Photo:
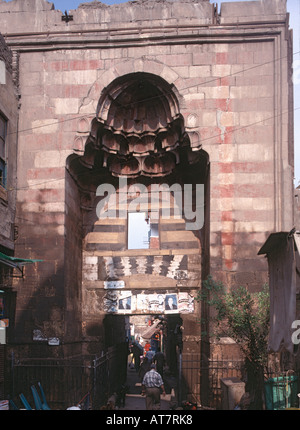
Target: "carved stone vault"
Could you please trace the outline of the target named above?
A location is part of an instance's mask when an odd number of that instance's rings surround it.
[[[153,177],[161,177],[171,174],[179,163],[196,164],[199,160],[201,146],[197,135],[189,136],[185,130],[183,117],[180,112],[177,98],[171,86],[160,77],[146,73],[134,73],[117,79],[104,90],[99,101],[96,116],[92,122],[90,135],[86,143],[84,155],[79,159],[82,165],[91,169],[108,169],[111,175],[118,177],[123,176],[134,178],[140,176]]]

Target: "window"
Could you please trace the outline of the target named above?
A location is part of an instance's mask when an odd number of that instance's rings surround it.
[[[159,227],[158,220],[155,215],[155,217],[150,217],[149,220],[150,227],[149,238],[149,248],[152,249],[159,249]]]
[[[132,213],[128,213],[128,249],[145,249],[149,248],[149,232],[150,230],[147,218],[146,217],[146,213],[142,212],[134,212]]]
[[[6,186],[6,140],[7,122],[5,118],[0,114],[0,185],[4,187]]]
[[[140,249],[159,248],[159,239],[158,220],[156,215],[152,214],[152,222],[150,215],[145,212],[129,212],[128,215],[128,249]]]

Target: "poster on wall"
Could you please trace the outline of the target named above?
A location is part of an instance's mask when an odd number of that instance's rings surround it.
[[[144,312],[144,311],[149,309],[149,302],[148,295],[146,294],[141,293],[136,296],[136,310],[139,311]]]
[[[105,311],[109,313],[130,313],[136,309],[135,302],[135,298],[130,291],[121,291],[109,290],[104,297],[103,306]]]
[[[148,310],[151,312],[164,312],[165,308],[164,301],[165,301],[164,296],[163,294],[149,294],[148,297]]]
[[[134,310],[135,310],[134,301],[132,295],[130,291],[120,291],[118,297],[118,312],[121,313],[129,313]]]
[[[142,293],[134,295],[130,290],[113,290],[115,289],[106,291],[103,303],[104,311],[110,313],[131,313],[135,311],[142,313],[159,313],[163,314],[180,313],[190,313],[194,312],[194,298],[188,293],[182,292],[178,293],[156,294],[148,294]]]
[[[181,313],[193,313],[194,311],[194,298],[188,293],[184,292],[180,292],[179,294],[178,292],[178,312]]]
[[[104,298],[103,304],[104,310],[105,311],[109,313],[116,313],[118,310],[118,302],[119,292],[117,291],[108,291]]]
[[[178,313],[178,307],[177,298],[177,294],[166,294],[165,297],[165,313]]]

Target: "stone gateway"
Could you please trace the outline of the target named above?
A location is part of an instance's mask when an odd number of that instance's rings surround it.
[[[18,97],[17,162],[17,183],[6,190],[15,192],[17,238],[14,243],[14,256],[43,260],[24,267],[23,277],[14,279],[11,287],[16,295],[12,335],[7,351],[18,357],[75,357],[98,356],[114,349],[122,350],[127,337],[144,332],[148,325],[160,318],[160,338],[170,370],[176,374],[180,357],[183,393],[203,402],[207,380],[201,369],[220,346],[210,344],[206,322],[207,310],[194,299],[209,274],[231,287],[243,284],[256,292],[268,279],[267,261],[256,254],[271,232],[289,230],[293,224],[293,131],[292,40],[285,0],[222,3],[221,9],[208,0],[141,0],[109,6],[98,1],[82,3],[77,9],[64,13],[45,0],[0,1],[1,31],[13,57],[12,73]],[[154,200],[148,199],[153,186],[160,187],[164,184],[173,191]],[[158,300],[167,296],[177,299],[178,308],[168,312]],[[124,379],[125,368],[116,364],[111,385]],[[203,218],[196,229],[187,227],[194,222],[190,215],[202,212]],[[181,203],[191,198],[190,214],[183,213]],[[99,210],[107,211],[113,207],[114,216],[99,216]],[[103,184],[112,193],[96,193]],[[237,350],[231,343],[222,347],[228,352]],[[204,189],[200,200],[195,199],[200,185]],[[124,180],[131,192],[124,192]],[[195,362],[191,378],[190,362]]]

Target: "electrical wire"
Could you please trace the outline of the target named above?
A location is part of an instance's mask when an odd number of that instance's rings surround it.
[[[214,78],[206,81],[180,88],[181,92],[192,88],[199,87],[230,77],[234,76],[238,74],[246,72],[284,59],[289,56],[284,56],[277,59],[275,59],[246,68],[223,76]],[[81,115],[75,117],[59,120],[52,123],[44,124],[26,129],[20,130],[16,132],[11,132],[7,134],[9,135],[18,133],[19,134],[41,128],[59,124],[84,118],[87,116],[85,115]],[[265,118],[262,120],[251,123],[244,126],[238,127],[233,128],[229,130],[226,130],[222,133],[223,135],[232,134],[237,131],[245,129],[263,122],[270,120],[289,113],[292,110],[288,109],[287,111]],[[65,179],[64,177],[60,178],[50,179],[49,180],[22,187],[7,187],[7,191],[17,191],[29,189],[39,186],[48,184],[52,182],[56,182],[61,181]],[[163,96],[168,94],[167,91],[166,93],[142,99],[136,102],[132,102],[124,105],[125,108],[131,106],[135,103],[143,103]],[[219,136],[219,132],[218,134],[199,140],[198,139],[198,143],[206,142],[206,141],[220,137]],[[300,109],[300,106],[293,109],[294,112]],[[293,57],[294,56],[300,53],[299,51],[293,53]],[[84,173],[81,175],[87,175],[91,173],[89,172],[88,173]],[[170,94],[174,93],[170,90]]]
[[[280,114],[270,116],[258,121],[240,127],[236,127],[233,129],[223,131],[222,134],[225,135],[232,134],[238,131],[240,131],[259,124],[279,117],[288,114],[291,110],[287,110],[287,111],[278,113]],[[51,179],[38,183],[34,183],[34,184],[21,187],[7,187],[7,191],[19,191],[28,189],[39,186],[48,184],[52,182],[57,182],[61,181],[65,179],[65,177],[61,177],[59,178]],[[206,138],[200,139],[195,143],[202,143],[214,139],[219,138],[220,133],[210,136]],[[87,176],[91,174],[91,172],[83,173],[77,175],[79,176]],[[293,111],[297,111],[300,110],[300,107],[293,108]]]
[[[227,78],[264,66],[268,64],[271,64],[284,59],[288,58],[288,55],[275,59],[246,68],[223,76],[212,78],[214,79],[204,81],[193,85],[189,85],[185,87],[180,88],[181,92],[195,87],[199,87]],[[44,124],[38,126],[32,127],[26,129],[18,130],[18,135],[19,134],[41,128],[48,127],[52,125],[55,125],[66,122],[81,119],[86,117],[86,115],[81,115],[75,117],[59,120],[52,123]],[[155,99],[160,98],[164,95],[168,95],[173,94],[172,89],[170,92],[166,92],[162,94],[142,99],[135,102],[131,102],[127,104],[121,105],[125,108],[133,105],[150,101]],[[299,55],[300,51],[292,53],[292,56]],[[17,132],[11,132],[7,134],[9,135],[16,134]]]

